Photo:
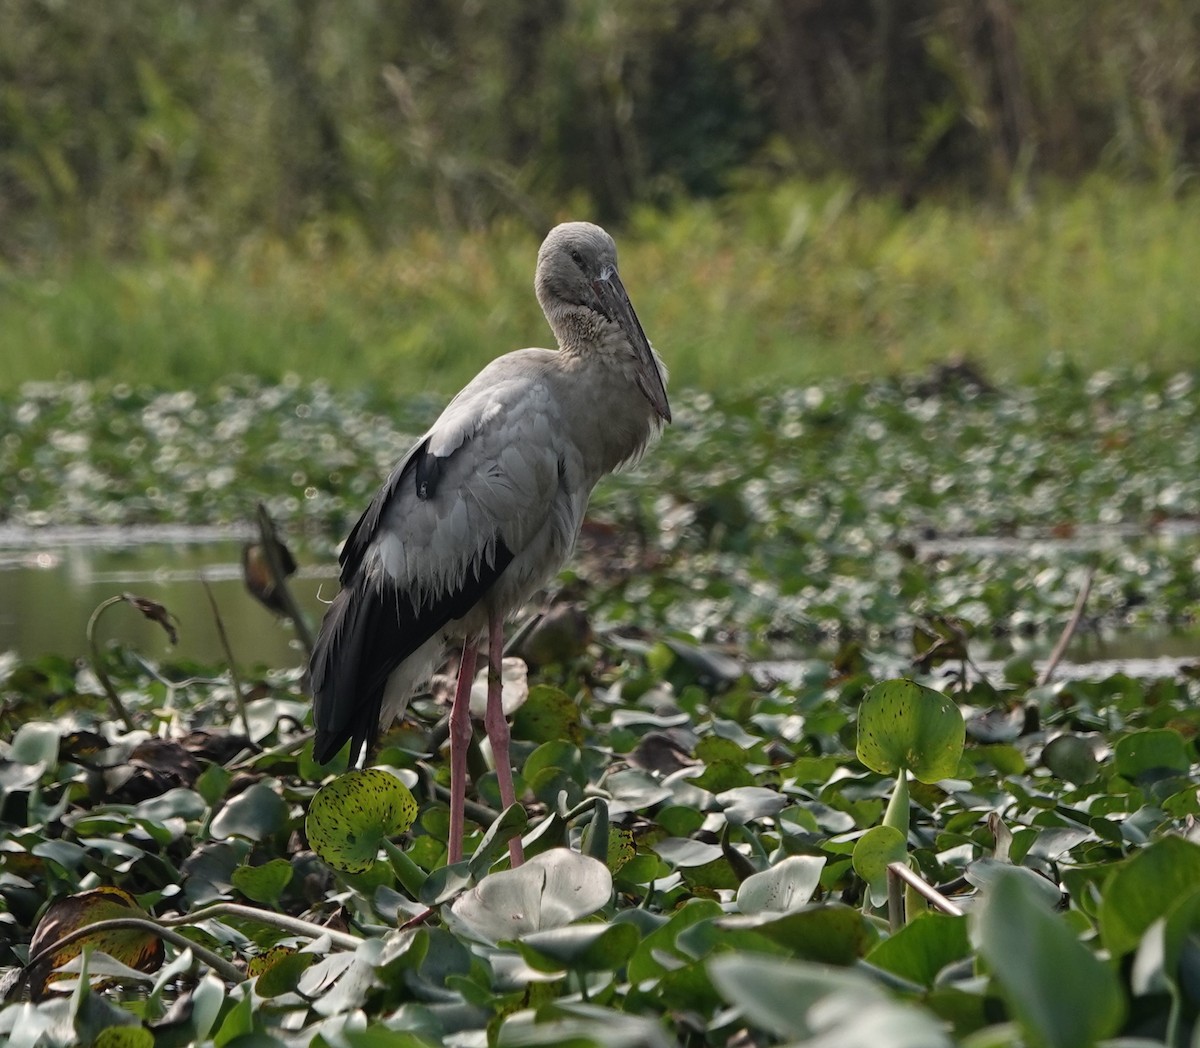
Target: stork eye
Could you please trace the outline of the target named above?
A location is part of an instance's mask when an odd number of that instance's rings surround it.
[[[570,256],[575,263],[581,270],[585,268],[583,258],[578,250],[572,249],[570,252]]]

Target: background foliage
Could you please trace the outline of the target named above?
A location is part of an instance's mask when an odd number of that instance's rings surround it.
[[[907,202],[948,187],[999,199],[1047,176],[1068,180],[1099,171],[1146,180],[1174,191],[1188,181],[1200,148],[1200,4],[1193,0],[1130,4],[1117,0],[895,0],[758,0],[746,4],[723,0],[554,0],[421,4],[392,0],[219,0],[164,5],[150,0],[118,0],[102,5],[10,0],[0,10],[0,257],[25,264],[54,251],[162,253],[227,247],[249,234],[364,239],[376,246],[401,241],[417,226],[459,231],[513,213],[541,231],[567,200],[607,221],[621,219],[639,204],[714,195],[751,179],[838,174]]]

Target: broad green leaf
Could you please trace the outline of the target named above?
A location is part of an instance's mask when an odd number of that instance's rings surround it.
[[[514,737],[539,743],[556,742],[565,740],[577,745],[583,741],[579,706],[575,699],[560,689],[546,684],[540,684],[531,688],[524,703],[516,712],[512,727]]]
[[[857,909],[838,903],[824,902],[802,906],[780,915],[767,912],[755,915],[733,915],[713,922],[719,930],[752,930],[757,934],[788,949],[794,955],[809,960],[847,966],[866,954],[876,939],[877,933]]]
[[[969,956],[970,946],[966,918],[933,912],[906,924],[896,932],[879,942],[866,956],[867,961],[913,982],[932,987],[937,974],[948,964]]]
[[[382,768],[349,771],[325,784],[312,799],[305,821],[305,831],[311,846],[326,863],[344,872],[364,872],[375,861],[384,839],[403,832],[411,826],[417,815],[417,804],[408,788],[394,775]]]
[[[883,990],[878,984],[855,972],[828,968],[823,965],[765,957],[748,952],[720,954],[708,962],[709,974],[718,991],[728,1004],[738,1009],[748,1022],[781,1038],[798,1040],[810,1037],[816,1032],[808,1017],[810,1009],[823,998],[842,993],[853,995],[860,1008],[886,1000]]]
[[[890,863],[907,861],[908,854],[906,837],[901,831],[890,825],[880,825],[869,830],[856,842],[852,855],[852,861],[855,872],[867,883],[872,905],[879,906],[886,904],[888,893],[887,868]]]
[[[784,912],[806,904],[819,884],[821,872],[825,865],[825,858],[810,856],[789,856],[766,870],[748,877],[739,887],[736,898],[739,910],[744,914],[757,914],[767,911]]]
[[[291,863],[281,857],[258,866],[240,866],[234,869],[232,875],[233,886],[244,895],[253,901],[276,907],[284,890],[290,882],[293,874]]]
[[[475,937],[493,943],[517,938],[532,932],[562,927],[593,913],[608,902],[613,890],[611,874],[603,863],[564,848],[555,848],[534,857],[518,868],[490,874],[451,904],[450,912],[458,926]]]
[[[683,931],[701,921],[711,921],[721,916],[723,911],[717,903],[711,900],[691,899],[679,908],[662,927],[649,933],[642,939],[629,963],[628,970],[629,979],[635,983],[660,976],[667,970],[664,960],[670,958],[686,959],[687,955],[676,948],[676,940]]]
[[[640,938],[637,928],[628,923],[615,924],[581,924],[529,933],[517,941],[521,954],[532,967],[545,971],[577,970],[582,971],[612,971],[623,967],[636,947]]]
[[[1144,933],[1154,920],[1165,915],[1180,900],[1200,888],[1200,847],[1179,837],[1167,836],[1149,845],[1118,866],[1105,887],[1100,912],[1100,932],[1105,945],[1115,955],[1122,955],[1135,949]]]
[[[252,958],[247,965],[247,975],[256,979],[255,990],[258,996],[265,998],[276,997],[295,990],[301,976],[318,957],[315,953],[301,952],[294,947],[277,946]]]
[[[787,805],[789,799],[778,791],[756,786],[742,786],[717,794],[716,800],[724,812],[725,818],[731,825],[740,826],[761,818],[775,818]]]
[[[286,804],[277,792],[264,782],[257,782],[231,799],[215,816],[210,825],[210,834],[218,840],[233,837],[240,837],[253,841],[262,841],[282,832],[286,829],[288,813]]]
[[[61,732],[59,727],[52,723],[37,721],[28,721],[18,727],[12,739],[9,759],[17,763],[28,765],[42,764],[47,768],[54,768],[58,761],[60,738]]]
[[[1042,751],[1042,760],[1054,775],[1064,780],[1078,785],[1093,781],[1099,775],[1099,765],[1095,757],[1092,746],[1084,739],[1072,734],[1062,734],[1048,742]]]
[[[1114,747],[1114,766],[1118,774],[1128,779],[1135,780],[1145,777],[1161,777],[1171,774],[1183,774],[1188,771],[1191,761],[1184,738],[1177,732],[1171,729],[1153,729],[1131,732],[1120,737]]]
[[[973,931],[980,952],[1029,1041],[1040,1048],[1090,1048],[1099,1039],[1116,1033],[1125,1014],[1125,995],[1112,967],[1083,944],[1063,917],[1046,907],[1034,887],[1014,869],[999,872],[985,890]]]
[[[151,1030],[139,1025],[122,1025],[109,1027],[101,1031],[96,1037],[93,1043],[93,1048],[154,1048],[154,1035]]]
[[[906,679],[883,681],[869,689],[859,711],[857,753],[858,759],[869,768],[881,774],[894,774],[905,767],[921,782],[929,783],[955,775],[965,740],[965,728],[962,716],[956,705],[943,694]]]

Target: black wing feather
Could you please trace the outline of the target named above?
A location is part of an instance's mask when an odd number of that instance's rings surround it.
[[[419,606],[388,582],[368,578],[361,569],[391,500],[410,482],[418,499],[426,500],[435,496],[447,462],[463,445],[443,457],[429,452],[429,435],[415,445],[391,473],[351,531],[339,556],[341,590],[326,613],[310,662],[309,679],[314,701],[314,720],[317,728],[314,756],[319,763],[326,763],[350,740],[352,763],[364,746],[372,747],[378,734],[383,696],[389,676],[398,666],[450,622],[465,615],[481,600],[514,557],[512,552],[497,534],[491,561],[482,557],[469,566],[460,587],[425,599]]]
[[[498,539],[493,561],[472,564],[461,586],[416,608],[406,594],[363,578],[339,593],[326,614],[310,661],[310,682],[314,700],[314,718],[317,730],[314,757],[320,763],[327,763],[348,740],[352,742],[350,759],[353,763],[363,746],[372,747],[378,734],[383,695],[389,676],[404,660],[449,623],[469,613],[512,560],[513,553]]]

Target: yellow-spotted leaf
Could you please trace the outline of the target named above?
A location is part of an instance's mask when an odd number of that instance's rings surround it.
[[[304,827],[310,844],[323,861],[336,869],[350,873],[361,873],[370,868],[385,840],[408,829],[417,817],[418,806],[409,789],[394,775],[381,768],[349,771],[323,786],[312,799]]]
[[[930,783],[954,775],[958,768],[965,740],[965,725],[959,708],[944,694],[906,679],[896,679],[878,683],[869,689],[859,711],[857,757],[867,767],[881,774],[894,774],[905,768],[921,782]]]

